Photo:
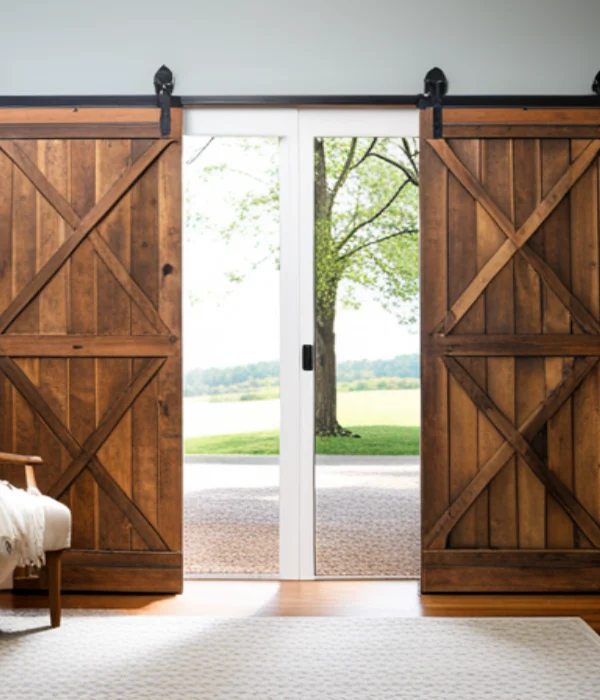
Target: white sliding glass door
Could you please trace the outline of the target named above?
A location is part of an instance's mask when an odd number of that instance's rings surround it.
[[[303,577],[418,577],[420,544],[419,517],[419,421],[417,300],[418,277],[418,113],[413,110],[388,109],[302,110],[299,121],[301,233],[301,325],[303,342],[315,346],[315,371],[302,380],[302,411],[301,572]]]
[[[299,467],[299,369],[297,359],[300,337],[298,323],[299,295],[299,243],[297,183],[297,114],[295,110],[220,110],[204,109],[185,112],[184,219],[186,225],[184,298],[185,430],[186,457],[185,502],[185,554],[187,575],[297,577],[300,523],[297,498]]]
[[[187,296],[184,323],[186,478],[186,567],[189,575],[268,576],[289,579],[348,576],[396,576],[399,569],[395,508],[415,508],[401,501],[419,477],[409,464],[393,464],[399,441],[414,442],[418,429],[414,419],[418,390],[410,395],[411,382],[388,376],[398,369],[392,360],[410,345],[409,335],[392,312],[395,293],[403,297],[396,312],[410,316],[410,298],[418,281],[411,278],[416,252],[415,183],[402,184],[411,171],[418,181],[417,156],[412,138],[417,135],[418,113],[399,109],[314,110],[310,109],[191,109],[186,111],[184,176],[186,237],[184,292]],[[313,349],[313,369],[303,365],[303,345]],[[361,316],[349,314],[352,308],[368,310]],[[377,450],[391,453],[383,463]],[[364,381],[374,371],[377,381]],[[397,274],[403,283],[393,288]]]

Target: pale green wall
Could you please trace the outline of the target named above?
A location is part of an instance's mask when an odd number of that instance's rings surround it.
[[[160,63],[165,62],[176,72],[178,94],[373,94],[421,92],[423,74],[436,63],[442,66],[450,77],[452,93],[588,93],[593,76],[600,68],[600,0],[284,0],[0,0],[0,94],[126,94],[151,92],[151,77]]]

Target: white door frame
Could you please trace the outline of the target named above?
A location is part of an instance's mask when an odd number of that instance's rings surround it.
[[[280,310],[281,325],[280,370],[281,421],[280,451],[280,579],[311,580],[315,577],[314,373],[301,370],[301,346],[314,343],[314,138],[330,136],[353,137],[418,136],[418,110],[395,108],[326,109],[262,108],[192,108],[184,110],[184,134],[200,136],[278,136],[280,140]]]

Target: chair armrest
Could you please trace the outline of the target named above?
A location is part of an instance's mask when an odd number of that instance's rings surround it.
[[[8,453],[0,452],[0,463],[15,464],[42,464],[43,462],[42,458],[38,456],[29,456],[25,455]]]
[[[42,464],[43,462],[42,458],[38,456],[31,456],[7,453],[0,452],[0,463],[11,464],[23,464],[25,468],[26,485],[27,489],[34,488],[38,489],[33,466],[35,464]]]

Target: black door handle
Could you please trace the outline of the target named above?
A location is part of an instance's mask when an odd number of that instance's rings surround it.
[[[313,371],[314,367],[314,360],[313,345],[302,345],[302,366],[303,370],[308,371]]]

